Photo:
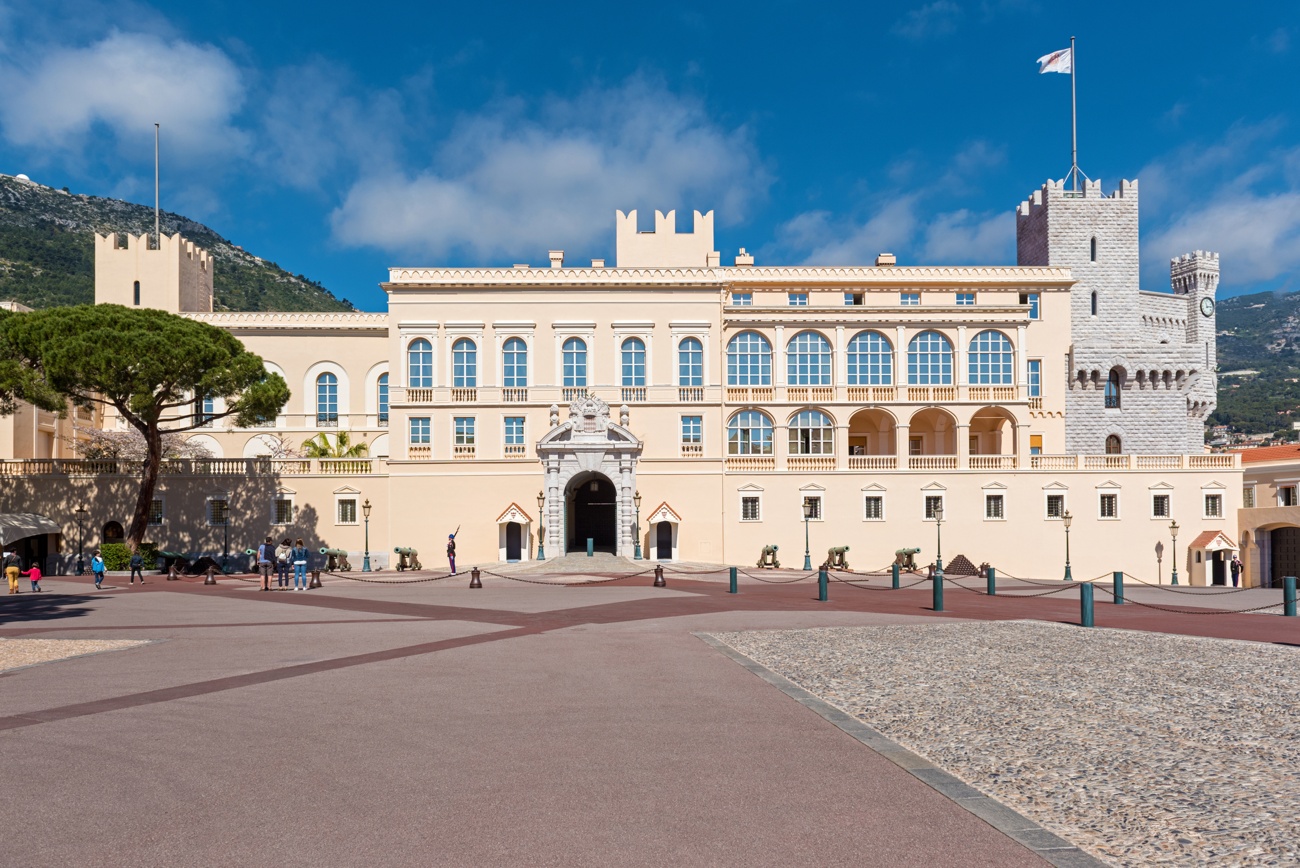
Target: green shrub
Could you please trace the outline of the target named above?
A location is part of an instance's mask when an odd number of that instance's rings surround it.
[[[124,571],[130,569],[131,550],[129,546],[123,543],[108,543],[100,546],[100,551],[108,571]],[[139,550],[143,558],[145,569],[156,569],[158,550],[153,543],[142,543]]]

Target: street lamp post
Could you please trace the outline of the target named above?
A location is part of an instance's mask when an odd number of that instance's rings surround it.
[[[942,575],[941,534],[941,526],[944,515],[944,509],[941,500],[935,507],[933,511],[936,527],[936,571]]]
[[[537,560],[541,561],[545,560],[544,547],[544,537],[545,533],[544,518],[544,514],[545,496],[543,491],[539,491],[536,498],[539,518],[537,549]]]
[[[634,554],[634,560],[642,560],[641,539],[641,533],[639,521],[639,511],[642,504],[642,496],[638,489],[634,494],[633,500],[636,514]]]
[[[1179,526],[1176,521],[1171,521],[1169,528],[1171,535],[1171,585],[1179,585],[1178,578],[1176,550],[1176,541],[1179,529]]]
[[[229,512],[227,507],[222,521],[223,533],[223,547],[222,570],[223,575],[228,574],[229,540]]]
[[[805,497],[803,500],[802,508],[805,526],[805,556],[803,568],[806,572],[812,569],[810,556],[809,533],[808,523],[813,513],[813,506],[811,498]]]
[[[79,506],[74,513],[79,529],[78,550],[78,555],[76,567],[76,575],[80,576],[85,574],[84,561],[84,529],[85,523],[88,518],[88,513],[83,506]]]
[[[1064,581],[1073,581],[1071,571],[1069,548],[1069,532],[1072,521],[1072,515],[1067,509],[1062,516],[1062,520],[1065,531],[1065,568]]]
[[[364,519],[364,546],[362,572],[371,572],[368,537],[368,529],[370,516],[372,507],[368,498],[362,503],[362,508]]]

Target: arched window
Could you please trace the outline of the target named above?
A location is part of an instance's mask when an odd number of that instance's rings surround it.
[[[679,386],[703,386],[703,351],[701,341],[695,338],[686,338],[679,343]]]
[[[1096,316],[1098,311],[1098,299],[1097,292],[1093,291],[1091,294],[1091,298],[1090,303],[1091,307],[1090,311],[1092,316]]]
[[[433,358],[431,342],[421,338],[413,341],[408,345],[408,387],[413,388],[433,388]]]
[[[792,385],[828,385],[832,384],[831,363],[831,348],[826,339],[816,332],[803,331],[790,340],[787,349],[787,384]]]
[[[377,404],[378,424],[383,425],[387,425],[389,418],[389,375],[385,373],[378,378],[377,385]]]
[[[735,386],[755,386],[771,384],[771,344],[762,336],[753,332],[744,332],[732,338],[728,345],[727,355],[728,371],[728,384]]]
[[[1092,237],[1090,244],[1090,261],[1094,262],[1097,261],[1097,241],[1096,237]]]
[[[574,337],[565,341],[562,348],[563,362],[563,387],[585,387],[587,383],[587,346],[582,339]]]
[[[1112,409],[1116,409],[1121,407],[1121,379],[1118,369],[1112,369],[1107,380],[1104,391],[1104,407]]]
[[[744,410],[734,416],[728,426],[728,455],[772,455],[773,437],[773,427],[771,419],[762,412],[754,410]]]
[[[503,348],[503,388],[522,388],[528,386],[527,363],[527,348],[525,343],[521,338],[513,337],[506,341]]]
[[[1009,385],[1013,383],[1014,354],[1010,340],[1001,332],[993,330],[985,330],[976,334],[969,344],[968,368],[970,385]]]
[[[477,348],[473,341],[467,338],[461,338],[454,342],[452,351],[453,379],[452,387],[457,388],[474,388],[477,384]]]
[[[791,419],[788,427],[789,439],[789,451],[791,455],[833,455],[833,424],[825,414],[816,410],[802,410]]]
[[[892,345],[886,337],[878,332],[868,331],[858,333],[849,342],[847,360],[848,385],[891,385],[893,381],[892,376],[893,352]]]
[[[338,380],[335,374],[328,372],[319,374],[316,380],[316,421],[318,426],[336,426],[338,422]]]
[[[908,383],[914,385],[951,385],[953,381],[953,356],[951,343],[942,335],[933,331],[924,331],[914,337],[908,345]]]
[[[640,387],[645,386],[646,348],[644,342],[638,338],[629,338],[623,341],[621,348],[621,386],[626,387]]]
[[[1107,436],[1105,443],[1105,448],[1106,454],[1122,454],[1122,445],[1120,437],[1112,434]]]

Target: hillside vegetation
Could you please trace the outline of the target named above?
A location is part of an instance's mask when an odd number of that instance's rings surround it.
[[[1218,306],[1218,357],[1220,370],[1218,406],[1210,418],[1210,424],[1225,424],[1245,433],[1265,433],[1290,428],[1293,420],[1300,421],[1300,293],[1279,294],[1260,293],[1225,299]]]
[[[74,194],[0,175],[0,300],[15,300],[34,308],[90,303],[94,294],[94,234],[116,232],[138,234],[154,232],[153,208],[114,199]],[[290,274],[275,264],[246,252],[207,227],[185,217],[165,211],[161,213],[161,228],[166,235],[178,232],[212,254],[214,261],[215,309],[237,311],[352,311],[353,306],[305,276]]]

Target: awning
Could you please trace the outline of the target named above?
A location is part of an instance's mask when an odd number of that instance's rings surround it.
[[[7,545],[25,537],[47,534],[59,534],[63,532],[61,526],[49,518],[38,514],[13,513],[11,514],[0,514],[0,544]]]

